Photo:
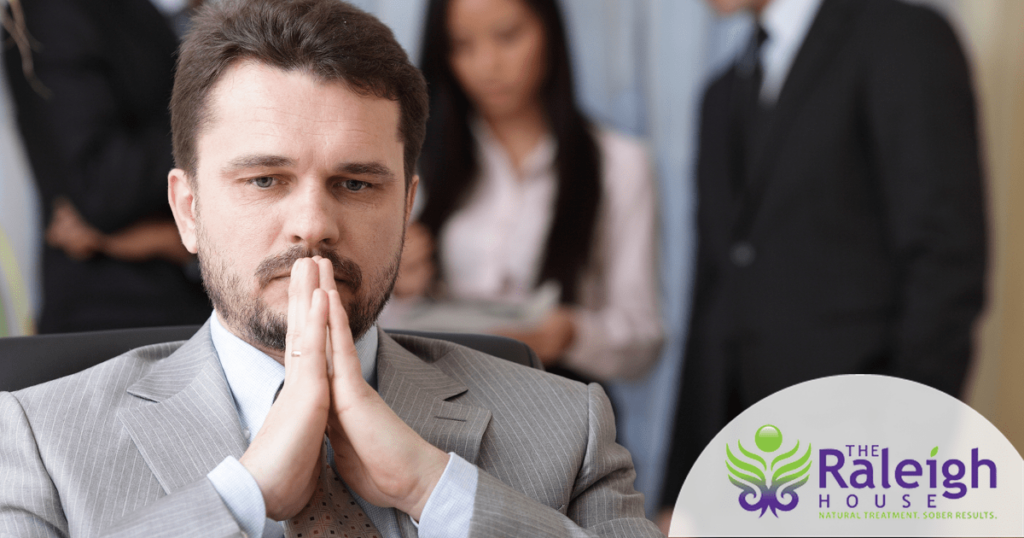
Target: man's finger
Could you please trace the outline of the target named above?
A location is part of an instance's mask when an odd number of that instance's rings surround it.
[[[318,269],[313,261],[308,258],[300,258],[294,263],[292,273],[292,279],[298,279],[298,286],[297,291],[299,295],[299,312],[308,312],[313,291],[318,287],[319,281]]]
[[[299,281],[297,264],[293,264],[290,275],[288,290],[288,302],[286,344],[284,362],[287,378],[292,368],[293,361],[289,360],[292,350],[300,349],[299,344],[300,339],[301,321],[304,317],[304,310],[300,315],[299,300]]]
[[[307,258],[297,260],[292,266],[289,285],[289,315],[286,342],[286,353],[284,358],[286,369],[286,380],[290,371],[289,364],[299,362],[294,360],[292,354],[293,350],[299,350],[301,354],[305,348],[304,343],[306,339],[306,320],[310,309],[313,291],[316,287],[318,278],[316,269],[312,261]]]
[[[319,274],[319,287],[326,292],[337,289],[336,283],[334,277],[334,269],[330,260],[316,256],[313,260],[317,263]]]
[[[290,347],[293,343],[293,337],[297,332],[299,326],[298,307],[298,278],[295,277],[296,269],[294,263],[291,272],[291,277],[289,278],[288,297],[287,328],[286,345]]]
[[[325,342],[327,329],[328,301],[326,293],[318,288],[312,291],[310,308],[307,312],[304,325],[300,357],[291,357],[298,359],[304,372],[319,377],[326,376]]]
[[[312,259],[317,265],[319,276],[319,288],[327,292],[338,289],[334,277],[334,271],[333,266],[330,260],[315,255]],[[333,363],[331,360],[331,355],[332,349],[330,332],[328,332],[326,342],[324,348],[326,356],[328,376],[333,374]]]
[[[340,375],[349,378],[340,380],[351,382],[357,379],[362,379],[362,371],[349,325],[347,314],[341,303],[340,295],[337,290],[331,290],[327,295],[329,306],[329,321],[332,349],[333,377],[338,380]]]

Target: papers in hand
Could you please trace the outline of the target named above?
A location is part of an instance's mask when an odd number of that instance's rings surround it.
[[[523,301],[460,300],[440,301],[425,299],[403,300],[392,299],[381,319],[382,326],[386,328],[422,331],[475,333],[489,332],[496,329],[529,328],[539,324],[558,303],[560,296],[560,287],[555,283],[546,283]]]

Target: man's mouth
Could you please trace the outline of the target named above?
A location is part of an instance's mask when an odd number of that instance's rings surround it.
[[[299,247],[295,247],[281,254],[265,259],[256,270],[256,276],[261,288],[265,288],[272,281],[290,277],[292,267],[296,260],[318,255],[330,261],[334,269],[334,279],[339,288],[343,286],[353,291],[357,291],[361,287],[362,276],[359,267],[351,260],[331,251],[315,251]]]

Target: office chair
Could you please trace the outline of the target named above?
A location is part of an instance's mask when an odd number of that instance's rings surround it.
[[[0,338],[0,391],[13,391],[76,373],[135,348],[151,344],[189,339],[201,326],[177,326],[169,327],[144,328]],[[509,338],[489,335],[388,330],[389,334],[419,336],[450,341],[521,365],[542,369],[539,359],[526,344]]]

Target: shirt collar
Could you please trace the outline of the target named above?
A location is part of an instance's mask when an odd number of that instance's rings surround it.
[[[762,64],[764,68],[764,77],[761,92],[761,99],[770,102],[776,101],[793,62],[820,7],[822,0],[771,0],[760,15],[760,23],[769,36],[761,51]]]
[[[550,176],[549,170],[553,167],[557,148],[557,141],[550,132],[546,132],[536,146],[524,160],[522,170],[522,179],[528,180],[537,178]],[[470,128],[479,146],[482,155],[485,160],[492,162],[496,162],[514,174],[514,167],[505,149],[494,135],[487,122],[477,115],[470,119]]]
[[[243,340],[223,326],[215,311],[211,317],[211,338],[234,399],[244,434],[251,441],[262,426],[284,377],[285,367],[272,358]],[[375,324],[355,344],[364,379],[376,389],[376,360],[379,338]]]
[[[189,0],[149,0],[160,12],[166,16],[172,16],[183,11],[189,7]]]

